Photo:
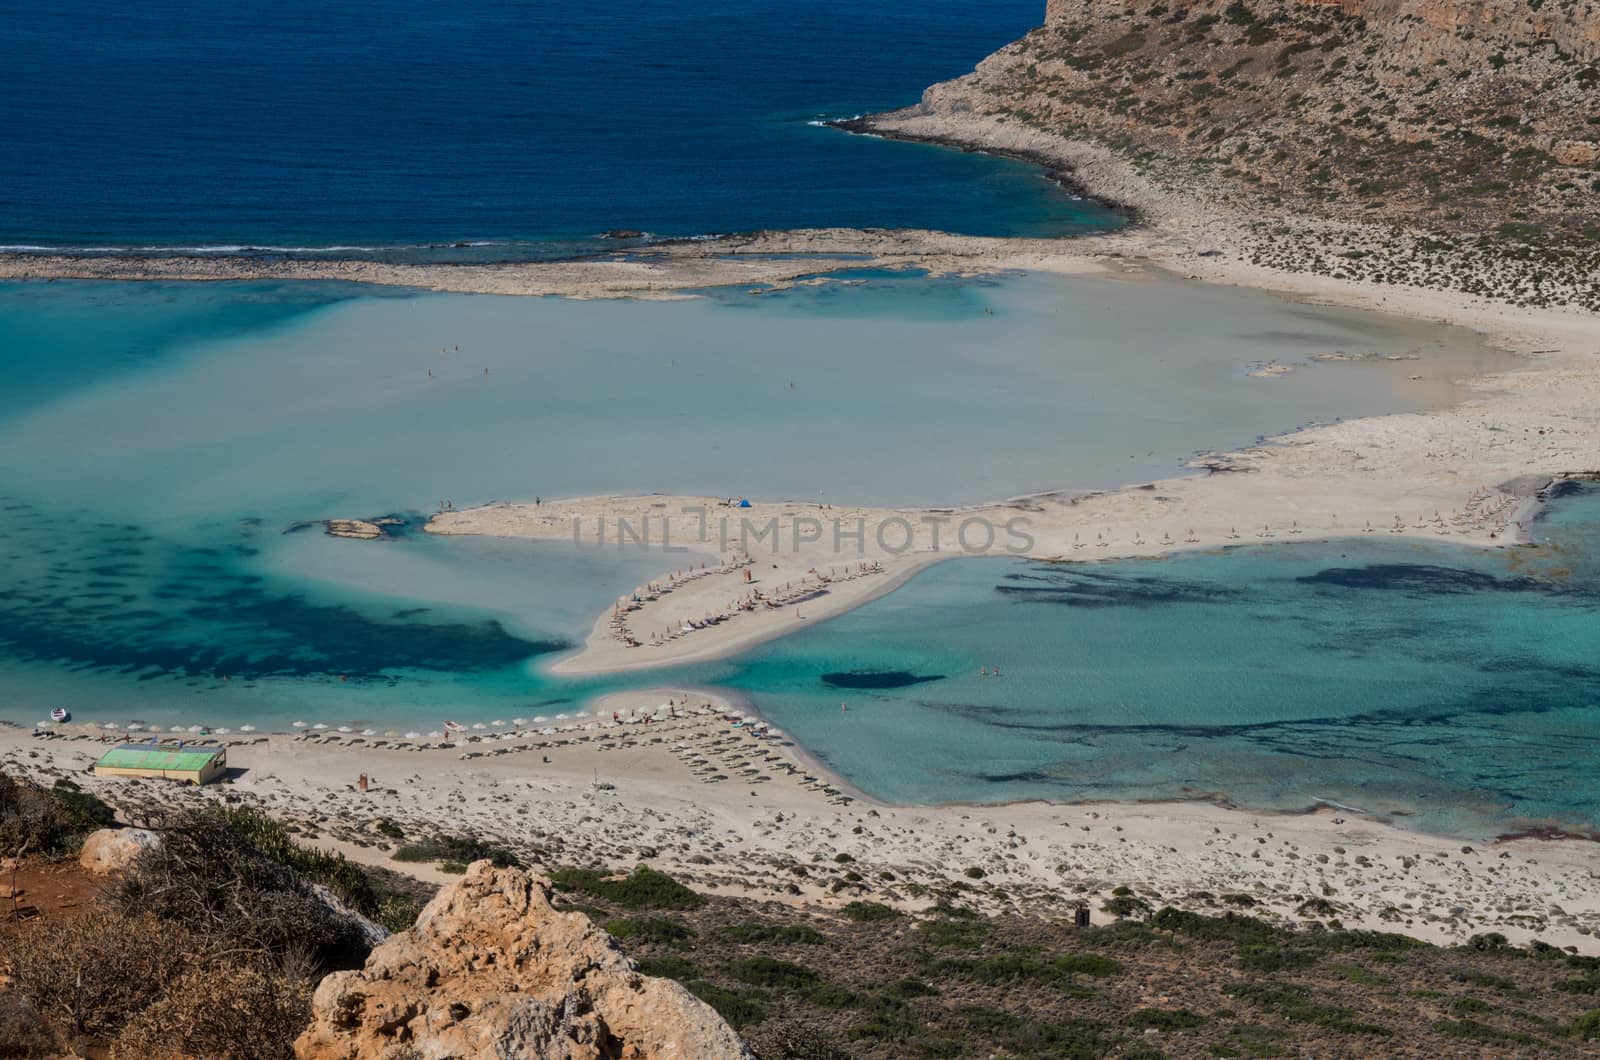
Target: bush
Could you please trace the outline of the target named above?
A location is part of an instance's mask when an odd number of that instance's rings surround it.
[[[990,925],[984,923],[961,921],[928,921],[917,925],[918,936],[930,946],[943,947],[974,948],[979,946],[990,931]]]
[[[358,967],[369,950],[359,923],[335,911],[319,897],[295,869],[282,862],[306,855],[312,863],[327,866],[320,853],[278,848],[276,859],[260,850],[242,830],[230,823],[231,813],[206,812],[189,815],[182,823],[165,831],[163,844],[142,852],[130,873],[119,883],[115,895],[124,912],[146,912],[243,949],[264,951],[280,962],[306,956],[323,968]],[[242,818],[246,825],[271,844],[277,831],[257,827],[263,815]],[[370,891],[370,885],[362,875],[360,882]],[[342,868],[355,867],[337,859]]]
[[[400,894],[386,894],[380,900],[377,908],[372,916],[373,920],[391,933],[397,933],[407,930],[413,926],[421,910],[419,903],[412,897]]]
[[[364,871],[341,855],[304,847],[294,841],[286,826],[256,809],[240,806],[219,806],[209,811],[263,855],[310,881],[324,885],[353,910],[369,916],[378,911],[379,895]]]
[[[520,861],[515,854],[506,848],[469,835],[434,837],[398,847],[392,855],[393,860],[412,863],[433,862],[459,862],[463,873],[466,866],[478,860],[488,860],[500,868],[520,866]]]
[[[1190,1029],[1201,1026],[1207,1022],[1205,1017],[1184,1009],[1172,1009],[1140,1008],[1131,1013],[1127,1021],[1129,1026],[1138,1029],[1156,1029],[1162,1031],[1170,1031]]]
[[[704,897],[659,871],[640,865],[627,877],[615,880],[601,870],[571,868],[557,869],[550,877],[555,885],[567,891],[574,891],[605,900],[628,909],[662,909],[685,910],[698,908],[706,903]]]
[[[720,933],[731,941],[748,944],[774,943],[785,944],[820,945],[827,941],[826,936],[811,926],[802,924],[768,925],[752,923],[726,925],[720,929]]]
[[[1066,984],[1081,976],[1096,978],[1108,977],[1122,972],[1121,965],[1113,959],[1097,954],[1072,954],[1052,957],[1018,953],[1005,953],[994,956],[965,961],[945,961],[940,966],[941,970],[979,981],[1033,982],[1047,984]]]
[[[129,1019],[161,998],[208,949],[204,941],[181,925],[170,924],[150,915],[126,916],[112,911],[101,911],[66,920],[40,920],[26,925],[5,937],[5,954],[19,990],[40,1013],[77,1033],[106,1037],[114,1036]]]
[[[685,982],[685,987],[698,998],[710,1005],[736,1030],[748,1024],[758,1022],[765,1018],[764,995],[754,991],[738,991],[721,987],[702,979]]]
[[[657,957],[641,957],[635,963],[637,969],[641,975],[685,981],[703,978],[698,967],[686,959],[676,955],[665,955]]]
[[[31,854],[55,854],[77,850],[85,835],[114,823],[114,813],[108,806],[93,796],[78,790],[71,782],[63,781],[53,788],[45,789],[29,781],[15,779],[0,773],[0,854],[12,855],[24,850]]]
[[[764,956],[737,959],[728,965],[728,974],[739,981],[756,986],[786,989],[803,989],[821,982],[821,976],[813,970],[794,963]]]
[[[607,921],[602,926],[613,938],[675,946],[680,945],[695,937],[695,932],[680,921],[659,917],[641,917],[632,919],[622,918]]]
[[[853,921],[860,922],[879,922],[897,918],[901,915],[898,911],[889,906],[880,903],[856,900],[847,904],[839,910],[840,914]]]
[[[1570,1035],[1581,1040],[1600,1040],[1600,1009],[1590,1010],[1575,1018],[1569,1029]]]
[[[197,968],[175,982],[164,997],[131,1019],[112,1046],[112,1060],[144,1060],[178,1053],[215,1060],[294,1060],[293,1041],[310,1021],[310,982],[277,976],[263,969],[243,966]]]
[[[1151,910],[1149,904],[1143,900],[1133,896],[1115,896],[1108,899],[1102,906],[1102,911],[1120,919],[1140,915],[1148,915]]]

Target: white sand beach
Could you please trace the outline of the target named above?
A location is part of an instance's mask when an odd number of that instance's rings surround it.
[[[541,866],[649,863],[710,892],[829,906],[864,897],[917,910],[944,896],[992,910],[1063,916],[1080,900],[1090,903],[1097,923],[1111,919],[1098,908],[1114,887],[1129,885],[1148,903],[1204,911],[1239,909],[1288,924],[1314,920],[1403,933],[1445,944],[1488,930],[1600,954],[1600,865],[1591,842],[1530,839],[1471,844],[1417,834],[1331,808],[1298,815],[1255,814],[1201,803],[892,807],[861,798],[808,761],[781,737],[759,737],[727,720],[739,706],[698,690],[656,689],[613,697],[595,707],[596,727],[419,750],[357,744],[338,734],[229,738],[230,781],[197,790],[161,782],[95,778],[85,771],[106,745],[84,732],[41,739],[17,728],[0,732],[0,765],[48,781],[64,775],[133,813],[239,799],[300,823],[312,841],[358,860],[440,882],[449,876],[431,865],[392,861],[379,820],[399,825],[411,836],[469,833],[504,841]],[[625,719],[653,712],[662,720],[608,725],[611,710]]]

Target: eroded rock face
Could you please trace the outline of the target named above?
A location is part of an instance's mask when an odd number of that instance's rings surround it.
[[[313,998],[313,1023],[295,1043],[300,1060],[450,1060],[474,1058],[577,1060],[671,1058],[689,1060],[746,1059],[750,1054],[718,1014],[674,981],[640,976],[606,934],[581,913],[559,913],[551,907],[549,882],[517,869],[495,869],[488,860],[474,863],[460,882],[445,888],[428,904],[411,930],[398,934],[373,951],[362,971],[333,973],[323,980]]]
[[[80,865],[93,874],[103,876],[127,871],[143,851],[161,843],[160,835],[148,830],[132,828],[98,830],[86,837],[80,852]]]

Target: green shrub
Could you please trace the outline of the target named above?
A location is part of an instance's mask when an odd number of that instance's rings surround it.
[[[373,829],[380,835],[393,840],[402,840],[406,838],[404,830],[386,818],[379,818],[373,824]]]
[[[1119,974],[1123,968],[1116,960],[1097,954],[1076,954],[1057,956],[1039,956],[1023,953],[1005,953],[973,960],[941,962],[940,969],[963,977],[980,981],[1034,982],[1045,984],[1069,984],[1080,976],[1101,978]]]
[[[819,945],[827,941],[826,936],[813,927],[803,924],[770,925],[754,923],[743,923],[723,926],[719,932],[731,941],[748,944],[786,944]]]
[[[990,931],[990,925],[978,922],[950,921],[928,921],[917,925],[918,936],[929,945],[939,947],[978,948]]]
[[[1570,1036],[1583,1040],[1600,1040],[1600,1009],[1587,1011],[1574,1019],[1569,1029]]]
[[[347,905],[365,916],[377,911],[379,896],[365,872],[342,855],[302,846],[294,841],[286,826],[256,809],[243,806],[217,806],[206,811],[261,854],[312,882],[325,886]]]
[[[1170,1031],[1190,1029],[1201,1026],[1207,1022],[1206,1018],[1186,1009],[1139,1008],[1132,1012],[1127,1019],[1128,1025],[1136,1029],[1156,1029],[1162,1031]]]
[[[703,979],[695,979],[684,983],[685,987],[698,998],[710,1005],[736,1030],[750,1023],[759,1022],[766,1017],[765,996],[757,991],[741,991],[724,988]]]
[[[109,807],[93,796],[80,791],[69,781],[60,782],[52,789],[45,789],[27,780],[18,780],[0,773],[0,855],[12,855],[24,850],[31,854],[52,854],[75,851],[89,833],[114,823],[114,814]]]
[[[478,860],[489,860],[497,867],[514,867],[522,864],[516,855],[506,848],[470,835],[434,837],[403,845],[396,849],[392,856],[397,861],[415,863],[451,861],[467,866]]]
[[[1241,998],[1294,1022],[1306,1023],[1347,1033],[1389,1037],[1393,1033],[1388,1027],[1356,1020],[1354,1012],[1341,1006],[1324,1004],[1314,999],[1305,988],[1257,983],[1230,983],[1223,986],[1224,994]]]
[[[704,897],[674,880],[670,876],[640,864],[629,876],[615,880],[601,870],[573,868],[557,869],[550,877],[555,885],[565,890],[579,892],[631,909],[663,909],[684,910],[698,908],[706,903]]]
[[[850,902],[838,911],[848,919],[859,922],[879,922],[896,918],[901,915],[896,909],[880,903],[859,900]]]
[[[800,989],[812,986],[821,981],[821,976],[813,970],[797,964],[765,956],[756,956],[738,959],[728,964],[727,971],[730,976],[749,985],[785,989]]]
[[[1148,903],[1139,898],[1131,896],[1112,896],[1101,907],[1103,912],[1121,919],[1150,913],[1150,907]]]
[[[392,933],[396,933],[407,930],[413,926],[422,908],[415,899],[406,895],[390,893],[382,896],[372,917],[374,921]]]
[[[637,918],[620,918],[607,921],[602,926],[613,938],[672,946],[683,945],[695,937],[695,931],[680,921],[662,917],[641,917]]]
[[[681,956],[675,954],[640,958],[634,963],[641,975],[666,978],[682,981],[702,978],[702,974],[696,965]]]

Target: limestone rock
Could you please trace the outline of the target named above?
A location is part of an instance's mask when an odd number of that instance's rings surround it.
[[[583,914],[558,912],[551,907],[549,882],[517,869],[496,869],[488,860],[474,863],[461,881],[445,888],[425,908],[412,929],[396,935],[373,951],[362,970],[335,973],[323,979],[313,998],[313,1022],[295,1044],[300,1060],[396,1060],[403,1056],[431,1060],[481,1058],[575,1060],[672,1058],[676,1060],[743,1060],[751,1055],[717,1013],[673,981],[641,976],[610,939]]]
[[[135,828],[100,829],[87,837],[80,851],[80,865],[91,873],[102,876],[126,871],[143,852],[160,844],[161,838],[157,832]]]
[[[1562,140],[1554,143],[1552,149],[1553,156],[1560,165],[1572,167],[1585,167],[1594,165],[1600,158],[1600,143],[1581,140]]]

